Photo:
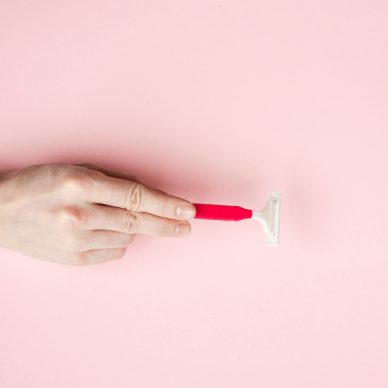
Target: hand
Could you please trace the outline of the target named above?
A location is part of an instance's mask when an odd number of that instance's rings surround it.
[[[123,257],[134,238],[136,233],[141,233],[162,236],[185,236],[191,232],[191,226],[187,220],[195,216],[195,208],[190,202],[150,187],[140,182],[134,177],[116,174],[90,164],[55,164],[34,165],[2,175],[0,179],[0,245],[35,258],[71,265],[93,264]],[[191,211],[191,215],[184,212]]]

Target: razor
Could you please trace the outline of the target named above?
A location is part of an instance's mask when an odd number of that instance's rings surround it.
[[[251,210],[239,206],[211,204],[195,203],[194,204],[196,211],[195,219],[219,220],[226,221],[239,221],[245,219],[252,219],[260,222],[264,230],[266,245],[269,246],[275,246],[279,245],[279,234],[280,212],[281,194],[278,192],[271,193],[264,206],[261,210]]]

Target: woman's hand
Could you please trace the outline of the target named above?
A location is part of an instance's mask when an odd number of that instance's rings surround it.
[[[187,220],[195,217],[195,207],[188,201],[149,187],[139,182],[135,177],[121,176],[90,164],[54,164],[34,165],[5,174],[0,178],[0,245],[35,258],[71,265],[93,264],[123,257],[137,232],[161,236],[186,236],[191,232],[191,226]]]

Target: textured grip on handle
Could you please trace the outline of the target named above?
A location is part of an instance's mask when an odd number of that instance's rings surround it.
[[[196,208],[196,214],[195,218],[200,219],[220,220],[229,221],[237,221],[250,218],[252,217],[252,211],[238,206],[223,205],[207,204],[197,204],[195,203],[193,204]]]

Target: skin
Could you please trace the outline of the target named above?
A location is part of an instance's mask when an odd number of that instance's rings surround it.
[[[95,264],[123,257],[137,233],[173,237],[188,236],[192,230],[188,220],[194,218],[195,208],[193,204],[186,200],[147,186],[135,177],[116,173],[88,163],[76,164],[53,163],[34,165],[21,169],[2,174],[0,178],[0,246],[13,250],[34,258],[69,265],[86,265]],[[185,215],[182,210],[186,208],[192,211],[192,215]],[[178,225],[179,235],[174,234]]]

